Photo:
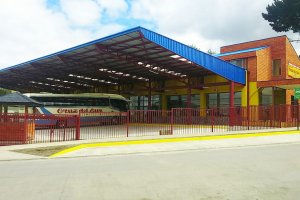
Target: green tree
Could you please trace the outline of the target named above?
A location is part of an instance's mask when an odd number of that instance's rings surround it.
[[[199,50],[201,49],[196,46],[196,45],[190,44],[192,45],[188,45],[188,46],[197,50]]]
[[[266,7],[267,11],[267,13],[262,13],[263,18],[268,21],[269,21],[270,26],[277,32],[286,32],[290,30],[294,32],[299,32],[300,34],[300,0],[274,0],[274,2]]]
[[[216,52],[211,49],[210,49],[206,52],[211,55],[216,54]]]
[[[0,88],[0,95],[3,95],[11,93],[11,91],[6,89]]]

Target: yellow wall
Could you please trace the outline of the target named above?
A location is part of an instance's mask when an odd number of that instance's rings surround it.
[[[193,89],[190,94],[196,94],[200,95],[200,107],[202,108],[206,108],[207,103],[206,102],[206,95],[210,93],[217,93],[228,92],[230,91],[230,87],[229,85],[226,85],[222,86],[217,86],[206,88],[202,90],[197,89]],[[187,93],[187,89],[166,89],[164,93],[159,93],[152,91],[152,95],[158,94],[162,95],[162,109],[165,110],[167,109],[167,96],[172,95],[186,95]],[[249,93],[250,91],[250,105],[259,105],[259,91],[257,87],[257,83],[255,82],[250,82]],[[247,87],[245,86],[235,86],[235,92],[241,91],[242,92],[241,99],[241,105],[243,106],[247,106]],[[205,84],[210,83],[214,83],[227,82],[227,80],[222,77],[215,75],[210,75],[212,76],[207,76],[203,79]],[[140,95],[148,95],[148,93],[145,88],[146,84],[143,85],[139,84],[135,84],[133,89],[134,93],[132,96]],[[165,83],[165,87],[184,86],[184,84],[175,80],[167,80]]]
[[[259,105],[259,89],[257,87],[257,83],[255,82],[250,82],[249,87],[249,98],[250,102],[249,105]],[[247,86],[245,86],[244,88],[243,86],[242,93],[242,106],[247,106]]]

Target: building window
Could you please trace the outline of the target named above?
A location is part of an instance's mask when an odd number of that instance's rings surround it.
[[[228,109],[230,106],[230,93],[210,93],[212,94],[207,94],[207,108],[209,109],[213,108],[217,108],[216,111],[218,115],[227,116],[229,115],[229,109]],[[241,106],[241,92],[235,92],[234,97],[234,106]]]
[[[247,60],[245,59],[233,59],[235,60],[230,60],[230,63],[241,67],[246,69],[247,67]]]
[[[210,93],[212,94],[207,94],[207,108],[220,107],[229,107],[230,101],[230,94],[228,93]],[[234,106],[241,106],[241,92],[235,92],[234,97]]]
[[[172,109],[173,108],[186,108],[187,104],[187,95],[172,95],[167,97],[167,104],[168,110]],[[200,108],[200,95],[191,95],[191,108]]]
[[[168,96],[167,98],[168,110],[172,109],[173,108],[179,108],[186,107],[186,98],[184,96],[178,95],[171,95],[173,96]]]
[[[260,93],[260,105],[265,106],[272,105],[273,101],[272,94],[272,88],[270,87],[268,88],[264,88],[260,91],[259,95]]]
[[[191,107],[194,108],[200,108],[200,95],[191,95]]]
[[[281,74],[281,60],[279,59],[275,59],[274,61],[273,59],[272,72],[273,76],[280,76]]]
[[[131,96],[130,99],[130,109],[135,110],[148,110],[148,96]],[[151,110],[161,110],[161,95],[152,95],[151,98]]]
[[[211,93],[213,94],[208,94],[207,97],[207,107],[209,108],[218,107],[218,94],[216,93]]]

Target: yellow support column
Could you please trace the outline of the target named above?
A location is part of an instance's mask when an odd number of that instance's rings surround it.
[[[257,82],[250,82],[249,85],[249,98],[250,102],[249,104],[250,106],[259,105],[259,91],[257,87]],[[242,106],[247,106],[247,86],[245,86],[242,90]]]
[[[206,93],[203,92],[205,91],[201,91],[200,94],[200,107],[201,109],[205,109],[206,107]],[[205,117],[206,115],[206,114],[205,110],[201,110],[200,112],[200,116]]]
[[[200,107],[201,109],[206,108],[206,96],[203,90],[202,92],[201,90],[200,95]]]
[[[167,95],[166,94],[162,94],[161,96],[162,100],[161,99],[162,106],[162,110],[167,110]]]

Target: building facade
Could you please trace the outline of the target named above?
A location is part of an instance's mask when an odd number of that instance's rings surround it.
[[[213,55],[216,57],[247,69],[247,82],[246,86],[237,84],[234,88],[234,106],[249,106],[265,105],[296,104],[297,102],[294,98],[294,88],[300,87],[300,60],[295,50],[286,36],[281,36],[259,40],[220,47],[220,54]],[[133,95],[123,94],[131,99],[132,109],[140,109],[144,110],[151,109],[162,109],[164,110],[179,107],[189,107],[187,99],[188,93],[191,92],[191,102],[190,107],[198,108],[229,107],[230,90],[230,86],[228,81],[220,76],[216,75],[207,75],[209,76],[199,77],[188,81],[192,84],[203,84],[204,87],[190,89],[186,89],[185,83],[173,80],[151,83],[152,90],[151,95],[151,102],[148,100],[149,92],[143,89],[146,85],[134,85],[131,89]],[[157,88],[164,88],[159,92]]]
[[[282,36],[242,43],[221,47],[220,54],[211,55],[181,43],[142,27],[137,27],[118,33],[29,61],[0,70],[0,87],[27,93],[47,92],[64,94],[75,93],[109,93],[122,95],[130,99],[131,109],[142,110],[169,110],[173,108],[203,108],[243,106],[274,105],[285,104],[289,105],[298,103],[294,97],[294,89],[300,87],[300,61],[296,52],[286,36]]]

